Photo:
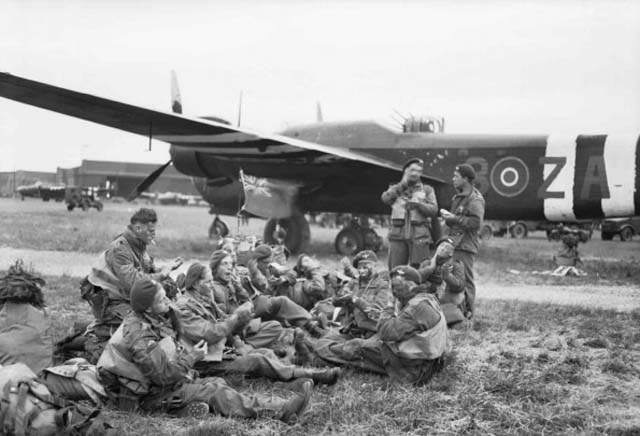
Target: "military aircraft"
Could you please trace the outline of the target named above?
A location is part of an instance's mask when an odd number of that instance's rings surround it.
[[[20,196],[23,201],[25,197],[40,198],[40,188],[43,183],[38,181],[30,185],[24,185],[18,186],[15,190]]]
[[[310,237],[309,228],[303,212],[340,212],[358,214],[388,214],[388,208],[380,200],[380,195],[390,184],[399,181],[402,165],[408,158],[419,157],[425,161],[424,180],[434,187],[440,207],[449,207],[453,189],[449,182],[456,164],[469,163],[478,171],[477,183],[486,200],[486,219],[569,221],[640,215],[640,135],[580,135],[574,136],[526,135],[449,134],[435,132],[431,123],[415,119],[408,120],[401,133],[372,121],[344,122],[321,122],[289,128],[278,134],[261,134],[245,127],[233,126],[216,117],[196,118],[182,115],[174,103],[174,113],[136,106],[0,72],[0,96],[24,103],[169,143],[171,160],[150,175],[139,187],[140,192],[145,190],[171,162],[179,171],[196,179],[196,186],[207,201],[215,200],[216,211],[221,214],[238,212],[239,171],[258,177],[289,181],[299,186],[294,213],[289,218],[269,220],[265,228],[265,239],[270,240],[277,223],[286,229],[286,244],[293,251],[303,250]],[[361,243],[363,236],[353,229],[346,228],[337,236],[336,246],[344,239]]]
[[[38,181],[30,185],[22,185],[17,187],[16,191],[20,196],[22,200],[26,197],[40,198],[46,202],[53,198],[56,201],[60,201],[64,200],[65,194],[65,185],[56,185],[46,184]]]

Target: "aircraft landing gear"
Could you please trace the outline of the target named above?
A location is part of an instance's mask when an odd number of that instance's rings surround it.
[[[351,256],[363,250],[371,250],[375,252],[379,251],[382,245],[382,238],[373,229],[368,226],[368,222],[366,217],[361,217],[361,219],[353,218],[348,225],[341,230],[336,237],[334,244],[337,253],[347,256]]]
[[[264,229],[263,240],[269,244],[276,244],[278,238],[284,237],[284,243],[287,249],[292,253],[299,253],[308,250],[310,239],[310,231],[309,224],[303,214],[297,214],[290,217],[281,219],[271,219],[267,221]]]

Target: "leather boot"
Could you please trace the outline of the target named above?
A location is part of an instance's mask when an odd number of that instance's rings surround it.
[[[295,362],[297,365],[306,366],[310,365],[313,359],[312,353],[307,344],[306,338],[306,334],[301,328],[296,328],[294,332],[294,344],[296,357]]]
[[[294,383],[289,383],[289,388],[297,393],[294,396],[294,397],[284,403],[274,417],[288,424],[291,424],[297,421],[299,417],[303,414],[310,400],[312,389],[314,384],[312,380],[307,378],[297,379]]]
[[[295,368],[293,374],[294,378],[311,378],[316,385],[324,384],[328,385],[332,385],[336,383],[338,379],[342,374],[341,368],[334,367],[332,368],[325,368],[321,369],[317,368]]]
[[[312,337],[319,338],[326,334],[326,331],[319,327],[317,323],[318,322],[312,321],[311,320],[302,326]]]

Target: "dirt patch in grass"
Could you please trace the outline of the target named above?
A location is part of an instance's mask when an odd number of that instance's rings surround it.
[[[552,286],[580,286],[590,284],[616,286],[640,283],[640,242],[601,241],[597,237],[579,247],[588,277],[555,277],[533,274],[533,272],[552,269],[552,258],[557,249],[557,243],[548,242],[541,232],[534,232],[529,238],[521,240],[497,237],[482,243],[476,263],[476,273],[479,283],[490,282]],[[38,200],[23,201],[0,198],[0,246],[22,249],[45,250],[60,252],[100,253],[114,237],[123,231],[132,213],[144,204],[106,204],[104,211],[67,212],[63,203],[45,203]],[[169,206],[153,206],[159,215],[157,245],[150,248],[150,253],[161,260],[178,257],[206,259],[215,247],[206,235],[213,218],[204,208]],[[334,252],[334,239],[339,230],[311,225],[312,242],[309,252],[314,255],[329,269],[337,267],[341,256]],[[248,224],[238,227],[236,217],[223,217],[232,234],[255,235],[262,237],[265,221],[251,218]],[[381,265],[386,264],[386,245],[379,254]],[[376,229],[382,237],[386,239],[386,229]],[[71,265],[66,273],[74,275]]]

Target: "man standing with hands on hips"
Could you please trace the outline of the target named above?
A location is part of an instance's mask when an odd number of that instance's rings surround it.
[[[453,240],[455,248],[453,256],[455,260],[459,261],[464,265],[465,279],[465,288],[467,307],[466,317],[471,319],[474,313],[475,291],[473,268],[474,261],[477,254],[479,245],[478,234],[484,216],[485,202],[482,194],[472,185],[476,175],[472,166],[467,164],[456,165],[452,180],[456,193],[452,198],[451,212],[441,208],[440,213],[449,228],[449,237]]]
[[[402,180],[397,184],[392,185],[380,196],[383,202],[391,207],[391,227],[389,231],[389,252],[388,261],[390,270],[399,265],[411,265],[416,267],[430,255],[429,245],[432,241],[430,226],[430,218],[436,219],[438,208],[433,188],[421,182],[424,164],[420,158],[411,158],[404,164]]]

